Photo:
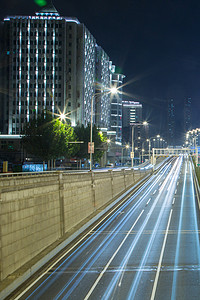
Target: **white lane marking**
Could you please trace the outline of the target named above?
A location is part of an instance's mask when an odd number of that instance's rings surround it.
[[[99,277],[98,277],[93,285],[84,299],[85,300],[89,299],[89,298],[99,282],[106,271],[113,260],[117,254],[128,237],[138,221],[142,215],[144,211],[143,209],[142,211],[136,220],[133,225],[130,229],[125,237],[115,252],[106,265],[104,269],[100,274]]]
[[[177,185],[179,185],[179,181],[178,180]]]
[[[177,192],[177,188],[175,191],[175,195]]]
[[[146,204],[146,207],[148,205],[151,200],[151,199],[150,197]]]
[[[174,206],[175,200],[175,198],[173,198],[172,206],[173,204]]]
[[[160,256],[157,270],[156,275],[154,282],[153,289],[152,291],[151,298],[150,300],[154,300],[156,292],[159,276],[161,268],[161,265],[163,257],[166,244],[169,228],[171,220],[173,210],[171,209],[169,217],[167,226],[164,239],[161,252]]]
[[[155,194],[157,190],[156,190],[153,192],[153,196]]]

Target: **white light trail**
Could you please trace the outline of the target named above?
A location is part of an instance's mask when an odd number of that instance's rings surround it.
[[[127,206],[143,191],[145,191],[143,196],[134,204],[132,208],[121,221],[108,236],[104,243],[101,243],[100,248],[98,247],[96,252],[90,256],[88,260],[84,263],[88,263],[87,267],[91,268],[94,263],[103,252],[110,242],[111,238],[115,236],[115,230],[116,234],[126,222],[132,215],[136,209],[142,202],[147,195],[151,192],[154,187],[158,182],[163,175],[167,172],[170,167],[168,165],[163,167],[162,167],[156,177],[152,177],[141,187],[138,190],[132,197],[123,204],[118,204],[118,209],[114,209],[102,220],[96,225],[87,233],[83,237],[80,241],[79,241],[71,248],[60,258],[53,264],[43,273],[25,290],[19,295],[18,299],[23,295],[46,274],[65,256],[71,251],[76,248],[57,268],[48,276],[46,278],[42,283],[38,285],[28,297],[27,299],[33,296],[37,290],[38,293],[37,295],[44,292],[49,286],[53,284],[55,280],[59,277],[59,272],[56,271],[62,266],[62,268],[67,268],[74,260],[77,256],[86,251],[88,246],[92,243],[101,232],[106,229],[109,224],[114,220],[119,212],[117,211],[123,209]],[[85,264],[83,264],[79,269],[73,276],[74,283],[70,280],[73,286],[68,290],[67,294],[72,292],[76,287],[81,279],[85,276],[87,272],[80,271],[84,268]],[[62,289],[61,293],[66,291],[67,285]],[[100,226],[97,231],[93,232],[97,226]],[[79,278],[76,277],[81,274]],[[103,220],[105,222],[102,224]]]
[[[129,294],[128,299],[130,300],[134,299],[143,271],[151,249],[152,249],[153,244],[158,231],[158,229],[162,219],[164,211],[165,211],[167,204],[172,197],[176,184],[179,172],[180,172],[180,168],[182,161],[183,160],[179,158],[175,163],[171,171],[168,175],[164,182],[166,186],[163,186],[163,188],[169,186],[167,194],[164,201],[163,201],[161,209],[155,225],[148,243],[146,248],[138,270],[133,281]],[[155,207],[157,203],[160,198],[160,194],[159,194],[156,199],[149,214],[151,216]],[[171,177],[170,173],[171,174],[173,174],[173,178],[174,179],[170,180]],[[169,179],[171,183],[169,184],[169,183]]]
[[[135,226],[142,215],[144,211],[143,209],[140,214],[130,229],[121,243],[117,249],[114,253],[113,255],[106,265],[104,269],[100,274],[90,290],[84,299],[85,300],[89,299],[90,296],[99,282],[106,271],[117,254],[121,248],[128,237]]]
[[[186,177],[187,171],[187,166],[186,164],[185,171],[184,182],[183,187],[181,203],[181,208],[179,220],[178,233],[176,248],[176,253],[175,257],[174,270],[173,280],[172,287],[172,292],[171,299],[174,300],[176,299],[176,295],[177,277],[177,269],[179,258],[180,241],[181,233],[183,212],[183,208],[185,196]]]
[[[169,217],[167,226],[164,239],[161,252],[158,265],[156,275],[154,282],[153,288],[151,296],[151,299],[149,300],[154,300],[156,292],[159,276],[161,268],[161,266],[163,258],[165,248],[168,234],[169,230],[169,228],[171,220],[173,210],[171,209]]]

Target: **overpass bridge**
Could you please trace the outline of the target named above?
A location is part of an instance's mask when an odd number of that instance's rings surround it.
[[[198,148],[196,147],[192,149],[191,148],[175,147],[171,148],[172,147],[168,148],[153,148],[152,151],[152,165],[155,165],[156,159],[158,157],[165,157],[174,156],[176,157],[182,155],[187,155],[187,156],[191,155],[195,157],[195,161],[197,166],[198,164]]]

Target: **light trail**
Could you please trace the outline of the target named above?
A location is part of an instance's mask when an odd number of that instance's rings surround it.
[[[182,222],[183,212],[183,208],[185,197],[186,178],[187,170],[187,164],[185,167],[185,171],[183,187],[181,203],[181,209],[179,218],[178,235],[176,247],[176,253],[175,257],[174,270],[172,286],[172,290],[171,299],[174,300],[176,299],[176,292],[177,282],[177,278],[178,272],[177,274],[179,257],[180,241],[181,234]]]
[[[169,170],[170,164],[168,165],[162,168],[159,173],[163,171],[162,175],[161,174],[155,179],[152,178],[148,180],[146,184],[145,184],[125,203],[109,218],[109,223],[107,220],[107,224],[103,224],[99,229],[99,232],[103,230],[115,219],[119,212],[123,206],[123,209],[131,203],[139,194],[151,183],[151,186],[147,188],[147,189],[140,199],[137,202],[128,213],[129,217],[124,216],[120,223],[118,223],[117,227],[108,235],[95,251],[91,255],[73,276],[71,280],[66,284],[56,297],[55,300],[62,295],[72,282],[81,272],[88,262],[90,267],[93,265],[97,259],[103,252],[109,244],[114,238],[117,234],[117,229],[120,230],[129,219],[141,203],[146,195],[151,192],[151,191],[157,183],[163,174]],[[86,249],[97,237],[101,233],[97,233],[93,234],[91,238],[84,242],[77,250],[68,257],[72,259],[67,262],[67,259],[59,266],[56,269],[44,282],[50,281],[46,285],[37,295],[40,297],[59,276],[59,273],[57,274],[49,281],[50,277],[61,267],[67,268],[83,251],[86,251]],[[79,278],[75,282],[65,296],[69,296],[77,286],[80,281],[86,274],[84,271]],[[43,282],[37,289],[33,291],[33,292],[29,297],[35,293],[45,283]],[[85,244],[84,248],[83,244]]]
[[[117,236],[117,229],[120,230],[125,224],[127,222],[134,212],[145,198],[147,194],[149,194],[156,184],[159,179],[160,178],[158,178],[153,181],[151,186],[147,189],[137,203],[129,212],[129,216],[125,215],[121,221],[109,235],[104,239],[103,243],[99,245],[99,246],[91,255],[88,259],[79,269],[74,275],[72,279],[68,282],[54,299],[55,300],[57,300],[65,291],[76,277],[81,273],[80,276],[75,282],[65,295],[66,299],[67,299],[74,290],[75,289],[86,274],[86,272],[80,273],[84,267],[85,267],[88,262],[89,264],[86,269],[93,267],[92,266],[96,261],[103,253],[112,240]],[[89,260],[94,257],[95,258],[91,261]],[[104,244],[105,244],[103,248],[102,249],[103,244]],[[108,240],[106,244],[104,243]],[[118,226],[121,225],[120,227]]]
[[[156,292],[159,276],[161,268],[161,266],[163,258],[165,248],[168,234],[169,230],[169,228],[171,220],[173,210],[171,209],[169,217],[167,226],[164,239],[162,248],[160,256],[158,265],[156,275],[154,282],[153,288],[152,290],[151,299],[149,300],[154,300]]]
[[[61,266],[67,268],[85,249],[84,245],[87,243],[87,247],[93,242],[96,237],[100,234],[101,230],[103,230],[112,223],[116,216],[119,212],[119,210],[124,209],[148,186],[153,180],[153,178],[150,178],[134,195],[129,198],[129,200],[122,204],[121,203],[117,205],[118,209],[116,211],[116,207],[112,210],[102,219],[85,235],[67,251],[43,273],[34,281],[22,292],[17,296],[15,300],[16,300],[20,299],[23,295],[43,277],[70,252],[78,245],[77,249],[62,262],[45,280],[26,298],[28,299],[36,292],[45,284],[47,283],[47,281],[51,280],[51,284],[47,285],[43,288],[43,292],[48,289],[49,285],[51,285],[53,280],[53,282],[59,277],[58,273],[52,280],[51,278],[58,270]],[[95,228],[96,228],[101,224],[102,224],[99,228],[98,232],[96,234],[96,232],[90,236],[91,232],[93,232]],[[89,237],[86,241],[81,244],[80,244],[88,235]],[[165,166],[166,171],[169,166]],[[107,216],[111,215],[109,218]],[[101,223],[105,220],[103,224]],[[71,256],[75,255],[73,258]],[[70,257],[72,259],[69,261]],[[163,168],[161,170],[165,168],[163,166]]]
[[[142,215],[144,211],[143,209],[142,211],[136,220],[133,225],[130,229],[128,233],[127,233],[125,237],[115,252],[109,261],[106,265],[103,271],[102,271],[97,279],[86,296],[84,299],[84,300],[88,300],[90,296],[99,282],[106,271],[117,254],[121,248],[128,237],[135,226]]]
[[[158,196],[157,196],[150,210],[142,224],[139,230],[130,246],[119,267],[120,270],[122,270],[124,270],[132,253],[146,226],[155,208],[160,197]],[[113,277],[104,294],[102,298],[106,300],[110,298],[113,291],[117,285],[117,282],[120,280],[121,283],[122,279],[120,279],[120,277],[123,277],[123,275],[122,271],[116,273]],[[176,168],[177,161],[176,161],[170,172],[167,176],[163,183],[162,188],[163,190],[165,185],[167,186],[168,181],[171,176],[171,174]],[[133,295],[132,295],[128,297],[130,298],[128,299],[134,299]],[[173,183],[173,181],[169,181],[171,182],[172,185]],[[139,269],[141,271],[141,265]],[[142,273],[143,272],[138,272],[138,273]]]
[[[25,294],[31,288],[55,266],[69,253],[72,252],[58,267],[56,267],[54,271],[40,284],[38,286],[26,299],[28,299],[41,289],[38,296],[43,294],[59,277],[59,267],[65,268],[69,267],[77,257],[85,251],[87,251],[87,247],[98,237],[100,233],[104,230],[114,221],[116,217],[119,213],[119,210],[125,209],[137,196],[145,190],[148,185],[150,185],[145,192],[143,196],[147,196],[151,191],[157,183],[164,175],[171,168],[170,163],[168,163],[160,169],[157,174],[156,178],[153,176],[149,179],[147,181],[143,186],[139,188],[137,192],[127,200],[123,200],[127,202],[122,204],[118,204],[116,210],[116,207],[111,211],[102,219],[87,233],[76,243],[69,249],[58,259],[43,273],[33,282],[19,295],[14,299],[17,300]],[[144,197],[140,197],[137,207],[134,203],[133,210],[137,208],[143,201]],[[98,227],[99,227],[97,232],[91,233]],[[80,272],[80,268],[76,275],[77,276]],[[71,251],[75,248],[74,252]],[[125,220],[123,218],[122,222]],[[102,224],[103,220],[105,222]],[[113,230],[115,231],[117,227]],[[111,236],[113,233],[111,231]],[[107,240],[103,243],[105,244]],[[94,259],[92,262],[94,263]]]
[[[174,165],[171,171],[172,174],[175,169],[172,179],[170,182],[167,194],[165,197],[165,200],[164,200],[158,217],[147,246],[139,267],[132,284],[129,293],[128,299],[131,300],[135,298],[135,296],[143,271],[145,265],[154,242],[156,236],[158,231],[159,226],[162,220],[164,212],[166,208],[167,204],[173,196],[178,176],[179,172],[180,172],[180,168],[182,161],[183,160],[179,158]],[[168,186],[169,178],[171,178],[170,173],[166,178],[165,182],[165,186]],[[157,197],[157,203],[160,198],[161,194],[160,193]]]

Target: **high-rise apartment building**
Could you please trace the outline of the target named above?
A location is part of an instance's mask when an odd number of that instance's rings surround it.
[[[108,88],[111,84],[111,80],[110,75],[112,70],[111,69],[111,63],[108,56],[105,52],[101,47],[96,45],[96,86],[95,95],[96,93],[95,100],[95,124],[100,128],[104,129],[104,131],[108,130],[109,128],[109,122],[110,104],[111,96],[109,92],[108,94]]]
[[[110,75],[111,69],[109,58],[101,47],[97,47],[95,39],[86,27],[75,18],[62,17],[51,3],[33,16],[12,16],[4,19],[3,29],[4,41],[3,50],[6,56],[5,63],[6,72],[5,72],[2,86],[7,91],[2,98],[4,113],[4,119],[2,132],[10,134],[21,134],[25,123],[35,116],[36,118],[42,111],[46,110],[53,114],[57,114],[61,112],[69,113],[72,126],[79,124],[86,126],[90,123],[91,111],[91,100],[97,92],[95,84],[97,80],[102,86],[110,87],[111,81]],[[96,97],[94,119],[99,127],[109,127],[109,111],[110,97],[102,92],[101,98]]]
[[[168,110],[167,129],[167,133],[168,143],[170,146],[174,146],[175,144],[175,108],[174,99],[172,98],[168,100]]]

